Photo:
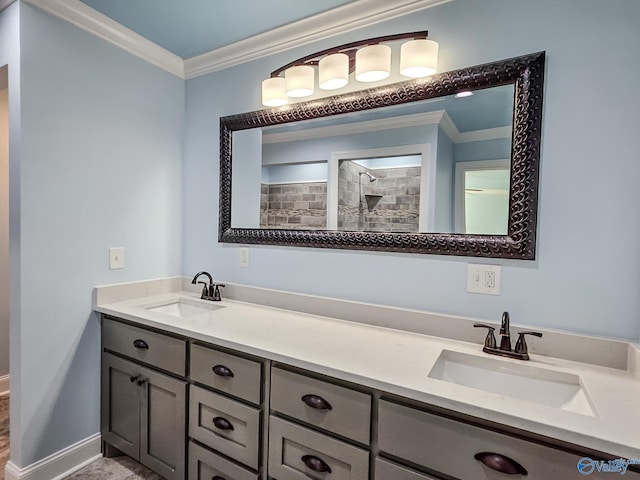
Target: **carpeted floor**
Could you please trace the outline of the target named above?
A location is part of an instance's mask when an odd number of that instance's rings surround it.
[[[4,480],[4,471],[5,465],[9,459],[9,395],[0,396],[0,480]]]

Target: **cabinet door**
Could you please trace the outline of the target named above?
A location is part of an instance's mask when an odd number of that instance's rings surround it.
[[[110,444],[130,456],[137,459],[139,455],[140,437],[140,394],[141,388],[137,383],[140,377],[141,368],[133,363],[106,353],[102,354],[102,376],[101,427],[102,440]]]
[[[185,471],[186,429],[185,413],[186,405],[186,382],[143,368],[142,373],[145,382],[141,390],[140,447],[140,462],[153,470],[168,480],[183,480]]]

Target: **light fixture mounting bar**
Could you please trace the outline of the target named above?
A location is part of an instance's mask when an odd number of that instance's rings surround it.
[[[284,71],[291,67],[302,65],[309,65],[314,66],[318,64],[319,60],[328,55],[339,53],[347,53],[353,62],[357,48],[372,45],[376,45],[382,43],[408,39],[419,40],[428,38],[428,31],[419,31],[376,37],[349,43],[323,50],[298,59],[283,66],[271,72],[271,78],[279,77]]]

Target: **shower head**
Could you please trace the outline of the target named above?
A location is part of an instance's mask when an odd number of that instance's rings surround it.
[[[361,174],[360,175],[366,174],[369,178],[369,181],[372,182],[376,181],[377,179],[378,178],[368,172],[364,171],[363,171],[359,173]]]

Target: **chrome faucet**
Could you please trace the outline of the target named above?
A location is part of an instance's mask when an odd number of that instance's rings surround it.
[[[518,332],[518,338],[514,350],[511,349],[510,324],[509,312],[503,312],[501,324],[499,333],[501,337],[500,346],[497,347],[494,333],[495,327],[484,324],[477,323],[473,326],[488,329],[484,344],[483,351],[487,353],[512,358],[523,360],[529,360],[528,349],[525,339],[525,335],[532,335],[538,337],[542,337],[542,333],[533,331],[528,331]]]
[[[226,285],[218,283],[214,283],[212,275],[205,271],[201,271],[194,276],[191,282],[193,284],[203,284],[203,287],[201,295],[201,299],[205,300],[216,301],[221,301],[220,288]],[[203,275],[208,278],[208,283],[196,280]]]

